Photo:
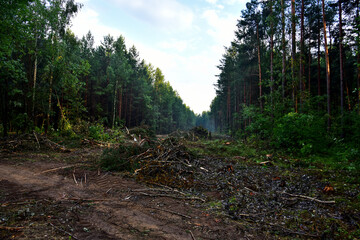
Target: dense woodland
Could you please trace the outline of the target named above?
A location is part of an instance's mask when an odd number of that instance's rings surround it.
[[[360,99],[360,30],[359,1],[291,0],[253,0],[247,3],[238,20],[234,39],[220,60],[218,80],[215,85],[217,94],[210,107],[210,111],[197,116],[186,106],[159,69],[141,59],[135,45],[127,49],[124,36],[105,36],[99,46],[95,46],[91,32],[79,39],[69,30],[71,20],[82,7],[72,0],[25,0],[3,1],[0,7],[1,14],[0,29],[0,61],[1,121],[0,130],[5,137],[10,132],[27,132],[35,130],[47,133],[71,130],[74,125],[84,123],[111,128],[148,125],[157,133],[168,133],[177,129],[189,129],[196,125],[202,125],[210,130],[230,135],[237,138],[266,140],[270,147],[308,154],[323,152],[334,146],[359,159]]]
[[[147,125],[152,127],[154,131],[161,133],[190,128],[195,125],[196,116],[183,102],[177,93],[166,80],[160,69],[156,68],[140,59],[139,54],[135,46],[126,48],[124,36],[105,36],[100,46],[94,46],[94,38],[90,32],[79,40],[69,29],[71,20],[82,7],[72,0],[1,0],[0,5],[0,70],[1,120],[0,131],[6,136],[8,132],[26,132],[36,129],[44,132],[53,131],[70,131],[73,125],[84,121],[103,125],[110,128],[127,126],[128,128],[141,125]]]
[[[216,130],[241,137],[255,136],[261,139],[270,139],[273,146],[309,153],[328,150],[329,146],[346,143],[353,146],[352,150],[358,153],[360,134],[359,100],[360,96],[359,86],[360,76],[360,34],[359,1],[291,0],[272,0],[262,1],[252,0],[241,13],[234,39],[223,56],[218,67],[220,71],[216,85],[217,96],[212,103],[210,112],[203,113],[202,118],[208,126],[214,124]]]

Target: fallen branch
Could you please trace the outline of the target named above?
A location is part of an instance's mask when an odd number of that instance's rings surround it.
[[[75,172],[74,170],[73,174],[73,178],[76,185],[78,185],[78,183],[76,179]]]
[[[193,234],[191,230],[189,230],[190,233],[193,240],[197,240],[196,239]]]
[[[153,188],[148,188],[146,189],[134,189],[130,191],[133,192],[137,192],[150,191],[169,192],[173,192],[178,193],[184,196],[186,196],[186,193],[180,191],[176,189],[168,188],[169,189]]]
[[[74,167],[85,166],[91,166],[88,164],[74,164],[76,165],[71,165],[55,168],[46,170],[39,173],[34,174],[37,175],[39,175],[45,173],[52,172],[60,170]]]
[[[154,197],[167,197],[176,199],[187,200],[196,200],[200,201],[205,202],[205,200],[201,198],[195,197],[180,197],[172,195],[162,194],[150,194],[142,192],[140,192],[138,193],[145,196]]]
[[[25,227],[12,227],[4,226],[0,226],[0,230],[16,231],[20,231]]]
[[[33,131],[33,133],[37,142],[38,146],[38,149],[42,148],[40,146],[40,144],[38,138],[35,131]]]
[[[62,229],[55,226],[54,224],[50,223],[51,226],[57,230],[62,232],[68,235],[72,238],[76,240],[79,239],[77,238],[70,233]]]
[[[279,193],[284,194],[294,197],[306,199],[320,203],[327,204],[334,204],[336,203],[335,200],[329,201],[325,201],[321,200],[311,197],[302,195],[298,195],[285,192],[281,192]]]
[[[297,232],[292,230],[276,224],[268,223],[264,222],[262,223],[270,226],[279,228],[283,231],[291,234],[298,235],[306,236],[307,237],[317,238],[321,237],[319,235],[315,235],[310,233],[302,232]]]
[[[146,205],[146,209],[147,208],[153,209],[166,212],[170,213],[183,217],[190,219],[192,219],[192,217],[187,215],[186,215],[176,212],[169,210],[157,208],[151,207],[147,207]]]
[[[109,201],[112,199],[89,199],[73,198],[69,198],[65,199],[60,199],[62,200],[69,201],[73,201],[88,202],[98,202],[105,201]]]
[[[40,202],[43,200],[30,199],[32,200],[17,202],[6,202],[1,204],[1,207],[6,207],[10,205],[21,205],[33,203]]]

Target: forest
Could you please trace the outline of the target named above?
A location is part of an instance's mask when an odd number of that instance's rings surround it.
[[[216,95],[211,104],[211,111],[203,113],[202,119],[211,119],[210,121],[202,120],[209,127],[214,125],[216,130],[241,138],[253,137],[265,140],[273,147],[305,155],[328,152],[333,147],[351,159],[355,158],[359,159],[360,108],[359,104],[360,94],[359,86],[360,78],[360,32],[359,1],[326,1],[322,0],[280,1],[260,1],[252,0],[247,3],[238,21],[234,39],[222,57],[219,66],[220,72],[216,85]]]
[[[207,111],[197,115],[183,101],[161,70],[150,63],[151,59],[142,60],[136,46],[126,46],[126,36],[105,35],[98,46],[91,31],[80,38],[70,30],[71,22],[84,6],[73,0],[0,0],[0,239],[187,239],[191,240],[202,239],[360,239],[360,5],[359,0],[249,0],[239,14],[233,40],[220,56],[215,85],[216,95]]]
[[[127,48],[124,36],[105,36],[100,45],[95,47],[91,32],[79,39],[69,30],[71,20],[81,8],[81,4],[72,1],[39,1],[16,0],[12,1],[1,1],[1,28],[0,32],[1,80],[0,84],[1,94],[1,131],[5,137],[8,132],[23,133],[36,129],[40,132],[53,133],[57,131],[70,132],[73,125],[78,125],[83,121],[111,128],[125,126],[129,128],[142,125],[149,125],[156,133],[166,133],[180,129],[189,129],[195,125],[196,117],[189,107],[185,105],[180,97],[165,78],[160,69],[141,59],[135,46]]]

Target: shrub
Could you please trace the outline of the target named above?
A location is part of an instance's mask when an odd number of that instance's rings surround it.
[[[306,155],[321,151],[326,148],[327,141],[325,121],[321,118],[316,117],[312,115],[294,113],[292,112],[282,117],[275,122],[275,126],[273,130],[273,137],[272,142],[275,147],[280,148],[284,148],[291,152],[300,151],[301,155]]]
[[[105,141],[109,139],[109,134],[105,133],[104,128],[101,124],[95,124],[97,125],[89,126],[89,137],[93,139],[98,140]]]
[[[104,150],[100,159],[100,165],[103,169],[113,171],[134,171],[139,166],[138,162],[132,160],[130,157],[133,156],[140,154],[144,149],[136,145],[132,146],[134,145],[128,146],[121,145],[117,148],[108,148]]]

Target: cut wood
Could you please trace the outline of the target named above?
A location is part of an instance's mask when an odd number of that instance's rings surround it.
[[[192,219],[192,217],[187,215],[182,214],[177,212],[165,209],[158,208],[152,207],[145,207],[148,208],[152,209],[166,212],[176,215],[180,216],[185,218]]]
[[[285,192],[280,192],[280,194],[284,194],[294,197],[306,199],[317,202],[327,204],[334,204],[336,203],[335,200],[329,201],[325,201],[321,200],[311,197],[302,195],[298,195]]]
[[[16,231],[20,231],[25,228],[23,227],[12,227],[4,226],[0,226],[0,230]]]
[[[36,175],[39,175],[45,173],[52,172],[60,170],[74,167],[85,166],[91,166],[88,164],[74,164],[76,165],[71,165],[60,167],[55,168],[46,170],[39,173],[34,174]]]
[[[172,195],[164,194],[150,194],[142,192],[140,192],[138,193],[145,196],[154,197],[167,197],[176,199],[187,200],[196,200],[200,201],[205,202],[205,200],[201,198],[195,197],[180,197]]]

